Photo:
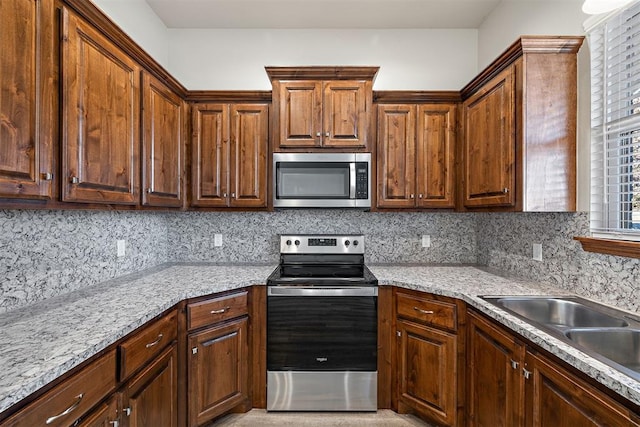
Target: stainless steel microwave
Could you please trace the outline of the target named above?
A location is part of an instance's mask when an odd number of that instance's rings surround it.
[[[275,208],[357,208],[366,209],[371,207],[371,153],[273,153],[273,204]]]

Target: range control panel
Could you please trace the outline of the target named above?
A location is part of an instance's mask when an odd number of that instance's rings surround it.
[[[364,235],[280,235],[280,254],[300,253],[337,254],[345,253],[352,254],[364,254]]]

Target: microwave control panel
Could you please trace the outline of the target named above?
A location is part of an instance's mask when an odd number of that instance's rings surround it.
[[[356,181],[355,185],[356,191],[356,199],[368,199],[368,164],[365,162],[356,162]]]

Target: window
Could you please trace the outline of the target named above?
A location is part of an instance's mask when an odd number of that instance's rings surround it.
[[[600,237],[640,241],[640,1],[636,1],[594,28],[588,34],[591,50],[592,121],[591,180],[591,230],[594,237]]]

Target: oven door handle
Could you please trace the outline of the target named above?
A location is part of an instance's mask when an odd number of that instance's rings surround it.
[[[374,286],[364,287],[355,286],[345,287],[326,287],[316,286],[312,287],[292,286],[268,286],[268,296],[278,296],[287,297],[292,296],[315,297],[324,297],[359,296],[378,296],[378,288]]]

